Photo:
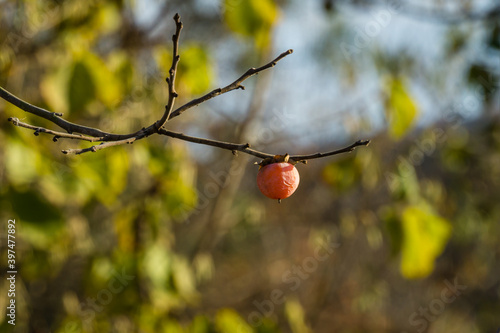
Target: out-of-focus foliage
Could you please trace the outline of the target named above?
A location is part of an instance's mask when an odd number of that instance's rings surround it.
[[[145,141],[133,147],[118,147],[103,154],[67,157],[60,153],[63,145],[77,147],[87,144],[68,141],[53,143],[50,137],[35,137],[30,131],[18,131],[3,123],[2,128],[2,185],[0,194],[2,217],[17,219],[17,264],[21,273],[17,282],[18,319],[17,326],[21,332],[36,328],[42,331],[78,332],[106,331],[120,327],[134,327],[146,331],[156,332],[161,327],[170,332],[180,324],[164,315],[175,309],[180,309],[197,301],[196,272],[184,256],[174,252],[175,241],[173,227],[176,220],[188,216],[197,199],[195,188],[196,170],[183,145],[177,142],[165,144],[165,140]],[[19,92],[23,98],[56,112],[62,112],[68,120],[110,131],[122,132],[136,130],[157,118],[163,110],[164,68],[150,68],[145,65],[153,55],[148,48],[134,50],[124,46],[110,47],[109,42],[120,43],[120,34],[130,28],[123,15],[128,9],[124,3],[68,2],[62,4],[29,2],[2,2],[2,21],[5,25],[1,33],[1,84]],[[212,73],[204,45],[188,48],[185,54],[189,62],[178,79],[184,96],[198,94],[209,87]],[[103,295],[114,305],[103,311],[107,299],[94,308],[86,300],[89,296],[98,299]],[[14,107],[7,105],[1,110],[4,116],[20,116]],[[29,114],[23,120],[47,126],[45,122]],[[130,314],[126,320],[118,316],[109,323],[109,316]],[[204,73],[195,81],[193,72]],[[10,326],[2,319],[2,329]]]
[[[396,78],[388,80],[387,87],[386,115],[389,123],[389,134],[393,137],[397,139],[401,138],[410,128],[418,114],[418,109],[414,101],[409,94],[405,85],[401,79]]]
[[[450,235],[451,227],[447,221],[432,213],[425,210],[430,210],[426,206],[423,209],[417,206],[409,206],[403,211],[401,220],[403,232],[403,239],[401,253],[401,271],[404,276],[410,278],[418,278],[427,276],[433,271],[435,258],[442,253]]]
[[[264,49],[269,47],[271,40],[272,28],[279,16],[279,9],[274,0],[242,0],[238,1],[230,0],[224,0],[225,16],[225,21],[231,30],[243,36],[252,37],[255,42],[255,46],[259,49]]]
[[[181,60],[176,81],[180,104],[226,82],[218,82],[218,75],[247,70],[239,65],[259,54],[283,52],[272,49],[276,27],[290,15],[316,44],[313,57],[291,65],[287,79],[303,81],[313,59],[326,74],[331,66],[341,72],[338,101],[350,90],[368,83],[363,76],[369,63],[386,81],[376,78],[378,89],[361,107],[349,106],[349,116],[328,113],[327,121],[309,104],[303,110],[315,124],[310,128],[288,127],[289,118],[265,119],[257,127],[272,134],[266,140],[251,131],[246,136],[265,150],[294,153],[301,149],[298,137],[321,133],[321,126],[346,125],[342,133],[372,140],[372,144],[353,153],[298,165],[302,182],[296,193],[279,205],[261,196],[255,184],[256,169],[247,168],[233,193],[224,191],[240,174],[245,157],[206,148],[204,157],[189,154],[185,143],[158,137],[79,156],[65,156],[59,150],[69,147],[87,147],[91,144],[38,135],[4,121],[10,116],[51,129],[56,127],[0,100],[0,223],[16,218],[17,308],[16,329],[20,332],[187,332],[202,333],[249,332],[264,333],[429,331],[492,332],[498,329],[500,209],[495,198],[500,197],[500,145],[498,111],[498,74],[491,63],[465,60],[460,53],[476,37],[466,29],[451,27],[442,53],[448,61],[429,69],[411,52],[388,52],[363,30],[397,16],[366,15],[360,29],[349,30],[351,10],[366,11],[362,0],[343,5],[330,1],[327,12],[311,11],[311,2],[292,1],[230,0],[211,2],[173,0],[147,14],[142,1],[0,1],[0,85],[31,103],[62,113],[67,120],[123,134],[149,125],[162,115],[168,90],[164,80],[171,64],[171,38],[174,12],[179,10],[185,23],[180,46]],[[214,120],[204,116],[213,105],[213,100],[168,123],[169,128],[199,132],[218,138],[233,138],[241,126],[235,123],[239,115],[218,113]],[[449,81],[462,83],[464,91],[435,123],[418,126],[426,105],[419,100],[424,87],[444,100]],[[277,105],[288,107],[285,102],[300,92],[292,89],[247,107],[251,115],[258,106],[268,113]],[[472,28],[484,25],[485,56],[500,44],[498,22],[487,21]],[[9,331],[5,313],[7,283],[0,283],[0,331]],[[221,64],[215,55],[240,43],[249,49]],[[314,89],[330,92],[323,82],[307,82],[306,102],[313,104]],[[354,53],[346,60],[337,44],[346,39]],[[472,93],[476,118],[462,116]],[[222,110],[248,102],[235,93]],[[384,120],[379,128],[369,115],[378,110]],[[326,140],[318,150],[325,151],[342,144]],[[315,33],[324,25],[330,30],[324,37]],[[430,310],[432,321],[419,312],[421,308]],[[305,25],[310,13],[318,25]],[[7,250],[2,239],[1,256],[5,259]],[[182,119],[194,121],[190,127]]]
[[[299,301],[295,299],[291,299],[286,302],[285,307],[285,312],[290,324],[292,332],[297,333],[308,333],[312,331],[310,330],[305,322],[305,317],[304,310],[301,305]]]
[[[182,60],[178,65],[178,75],[179,81],[177,84],[177,89],[181,95],[196,96],[207,92],[211,85],[214,71],[207,52],[201,45],[192,44],[190,45],[182,45]],[[172,64],[172,58],[170,45],[160,45],[154,50],[153,55],[158,66],[162,73],[166,76]]]

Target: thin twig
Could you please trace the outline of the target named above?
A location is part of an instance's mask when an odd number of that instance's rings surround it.
[[[23,110],[40,116],[53,122],[60,127],[68,131],[69,135],[61,135],[54,131],[57,136],[66,138],[77,139],[71,133],[75,132],[84,134],[97,138],[93,140],[81,138],[84,140],[93,142],[97,141],[116,142],[119,143],[94,146],[83,149],[67,149],[62,152],[66,154],[81,154],[87,152],[94,152],[109,147],[133,142],[139,139],[153,134],[158,132],[157,124],[161,122],[161,119],[148,127],[133,133],[127,134],[116,134],[104,132],[100,130],[72,123],[53,115],[60,115],[32,105],[22,100],[0,87],[0,96]],[[270,62],[258,68],[250,68],[234,82],[223,88],[219,88],[206,95],[187,103],[170,114],[170,118],[166,112],[164,116],[167,120],[179,115],[186,110],[212,98],[222,94],[239,88],[244,89],[241,83],[250,77],[257,74],[262,71],[275,66],[277,62],[293,52],[291,49],[280,55]],[[245,152],[261,158],[265,158],[273,155],[258,152],[248,148]],[[175,79],[176,66],[173,62],[171,70],[174,74],[173,78]],[[169,86],[175,92],[173,88],[171,76],[169,78]],[[179,33],[183,23],[179,21],[175,21],[180,23],[177,28]],[[234,144],[236,148],[229,150],[240,151],[238,144]],[[207,140],[204,144],[208,144],[212,140]],[[174,132],[165,131],[169,134]],[[48,133],[47,131],[39,131]],[[173,99],[174,94],[171,95]],[[162,134],[166,135],[164,131]]]
[[[14,117],[11,117],[7,120],[12,123],[16,126],[22,127],[30,129],[35,130],[34,134],[37,135],[40,133],[46,133],[44,134],[54,135],[54,141],[57,141],[58,138],[66,138],[93,142],[102,141],[102,138],[91,137],[78,134],[70,134],[62,132],[55,131],[41,127],[32,125],[25,123]]]
[[[262,71],[274,67],[277,63],[279,61],[288,55],[292,54],[294,50],[290,49],[281,54],[276,58],[272,61],[265,65],[258,68],[251,68],[247,70],[244,74],[232,83],[222,88],[218,88],[203,96],[193,100],[176,109],[176,110],[171,113],[170,120],[178,116],[187,110],[211,99],[219,95],[238,89],[245,89],[241,83],[250,77],[257,74]]]
[[[260,158],[264,158],[273,157],[274,155],[261,152],[250,148],[250,143],[238,144],[220,141],[190,136],[180,133],[169,131],[162,128],[158,133],[164,135],[175,138],[190,142],[217,147],[223,149],[229,150],[234,152],[237,151],[243,152]]]
[[[277,62],[293,52],[291,49],[281,54],[270,62],[260,67],[248,69],[245,73],[232,83],[222,88],[218,88],[203,96],[185,104],[172,112],[174,103],[177,96],[175,89],[175,81],[178,63],[180,58],[178,53],[180,33],[182,29],[182,23],[178,14],[173,17],[176,24],[176,31],[172,38],[173,44],[173,58],[167,81],[169,88],[169,99],[162,117],[152,125],[130,134],[119,134],[109,133],[93,128],[71,123],[61,118],[62,114],[49,111],[26,102],[0,87],[0,97],[27,112],[48,120],[67,131],[67,133],[56,131],[22,122],[15,118],[7,119],[15,125],[33,130],[35,135],[42,133],[54,135],[54,142],[59,138],[66,138],[92,142],[101,141],[101,144],[81,149],[71,149],[63,150],[63,154],[79,154],[101,150],[105,148],[125,144],[129,144],[154,134],[160,134],[190,142],[216,147],[232,151],[234,154],[238,151],[264,159],[274,157],[275,155],[258,151],[251,148],[249,143],[238,144],[189,136],[164,129],[163,127],[168,120],[180,115],[187,110],[221,94],[237,89],[244,89],[242,82],[250,77],[275,66]],[[292,162],[305,162],[305,160],[329,156],[352,151],[359,146],[368,145],[369,141],[360,140],[349,146],[335,151],[305,155],[293,155],[289,157]]]
[[[169,76],[166,80],[168,84],[169,90],[169,97],[168,102],[165,108],[165,111],[161,119],[155,124],[155,128],[158,129],[165,125],[166,122],[168,121],[174,106],[175,100],[178,95],[175,89],[175,81],[178,63],[180,59],[178,50],[179,48],[178,44],[179,44],[180,33],[182,29],[183,25],[180,19],[180,15],[175,13],[174,19],[176,26],[176,33],[172,36],[173,46],[173,56],[172,63],[171,67],[169,71]]]
[[[323,153],[318,153],[307,155],[291,155],[290,158],[296,161],[302,161],[319,158],[345,153],[353,151],[356,147],[361,146],[367,146],[370,142],[370,140],[359,140],[347,147],[329,152]]]
[[[142,135],[138,135],[134,137],[128,138],[123,140],[113,141],[104,142],[98,145],[92,146],[87,148],[79,149],[70,149],[62,150],[62,153],[67,154],[75,154],[77,155],[82,154],[88,152],[95,152],[102,149],[110,147],[115,146],[126,144],[131,144],[147,136],[145,130]]]
[[[238,151],[264,159],[276,156],[273,154],[263,152],[250,148],[250,143],[238,144],[230,143],[222,141],[201,138],[190,136],[180,133],[169,131],[161,128],[158,133],[164,135],[199,144],[207,145],[235,152]],[[359,140],[354,143],[344,148],[324,153],[318,153],[307,155],[292,155],[288,158],[295,162],[300,162],[308,160],[330,156],[353,151],[357,146],[366,146],[371,142],[368,140]]]
[[[61,118],[62,114],[60,113],[51,112],[42,108],[32,105],[15,96],[0,86],[0,97],[28,113],[30,113],[48,120],[52,122],[68,132],[69,133],[79,133],[90,136],[97,137],[101,137],[103,140],[110,141],[122,139],[125,137],[129,137],[134,135],[120,135],[104,132],[98,129],[84,126],[72,123]]]
[[[280,55],[270,62],[258,68],[250,68],[241,76],[235,81],[225,87],[216,89],[209,93],[184,105],[172,112],[167,112],[173,106],[173,102],[176,95],[173,83],[175,79],[175,74],[179,57],[174,56],[173,62],[169,74],[169,102],[166,107],[166,111],[161,119],[146,128],[133,133],[125,134],[117,134],[104,132],[100,130],[72,123],[60,118],[61,114],[54,113],[39,107],[34,106],[22,100],[0,87],[0,96],[25,111],[42,117],[54,123],[65,130],[69,133],[79,133],[96,138],[95,140],[83,139],[84,140],[93,142],[97,141],[118,142],[117,144],[101,145],[91,147],[83,149],[69,149],[62,151],[66,154],[81,154],[87,152],[93,152],[108,147],[117,145],[130,143],[129,139],[133,139],[132,142],[144,137],[158,132],[158,124],[173,118],[179,115],[188,109],[219,95],[237,89],[244,89],[241,83],[250,77],[275,66],[277,62],[293,52],[294,51],[290,49]],[[180,16],[176,15],[175,17],[177,28],[176,33],[173,37],[174,48],[177,50],[178,40],[182,24],[180,21]],[[62,135],[56,134],[60,137],[76,139],[74,136]],[[254,152],[251,148],[246,152]],[[174,55],[178,52],[174,50]],[[263,157],[258,155],[254,155],[258,157]],[[46,131],[39,131],[44,132],[49,133]]]

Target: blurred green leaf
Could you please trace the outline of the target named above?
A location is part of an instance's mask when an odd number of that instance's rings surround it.
[[[257,327],[256,330],[257,333],[278,333],[283,331],[279,329],[278,325],[269,318],[263,318],[262,320],[262,324]]]
[[[387,233],[389,237],[391,254],[393,256],[399,255],[402,247],[403,241],[403,233],[402,224],[396,210],[392,206],[389,205],[382,207],[379,211],[380,218],[385,222],[384,226]]]
[[[188,331],[191,333],[214,333],[216,332],[213,328],[211,323],[208,317],[200,315],[197,315],[193,320],[190,326]]]
[[[162,70],[166,76],[172,64],[172,54],[170,50],[171,49],[164,45],[160,45],[156,47],[155,47],[153,51],[153,56],[157,65],[161,71]],[[178,66],[182,66],[182,64],[184,61],[183,56],[181,62],[180,60]],[[183,54],[183,49],[182,52]]]
[[[285,313],[293,333],[310,333],[311,331],[305,322],[305,315],[304,310],[302,306],[298,300],[292,298],[286,300],[285,307]]]
[[[38,151],[29,147],[15,139],[8,140],[5,149],[5,158],[4,162],[9,180],[15,186],[25,185],[35,180],[37,176],[37,167],[41,162],[41,157]]]
[[[196,206],[197,200],[197,196],[196,192],[192,186],[192,184],[186,184],[179,178],[175,179],[166,179],[163,183],[162,191],[165,193],[164,198],[164,206],[169,213],[171,217],[176,218],[181,218],[187,216]]]
[[[84,62],[89,70],[95,86],[95,92],[96,96],[103,104],[109,108],[115,107],[123,98],[123,85],[121,80],[110,70],[105,62],[98,56],[90,52],[86,52],[83,56]]]
[[[58,206],[62,206],[70,204],[75,204],[82,205],[90,199],[93,193],[92,189],[83,182],[81,180],[74,171],[74,166],[72,167],[64,163],[53,162],[45,164],[47,170],[44,170],[43,178],[42,176],[39,180],[40,191],[44,195],[53,203]],[[80,160],[67,160],[71,163],[79,164]]]
[[[171,273],[172,265],[172,258],[170,252],[169,252],[159,244],[154,245],[149,247],[145,255],[144,260],[144,272],[148,277],[151,281],[155,287],[163,289],[167,288],[167,282],[169,277]]]
[[[214,75],[209,56],[205,48],[197,44],[191,44],[182,48],[181,53],[181,60],[178,66],[178,81],[177,85],[182,94],[195,95],[201,94],[205,92],[209,89]],[[160,46],[154,49],[154,57],[158,66],[166,76],[171,66],[172,59],[172,55],[169,49],[163,46]]]
[[[110,55],[108,63],[111,71],[112,70],[116,78],[120,83],[122,87],[122,93],[125,94],[130,92],[133,87],[134,75],[134,67],[131,60],[129,56],[124,52],[116,51],[118,52],[114,52]]]
[[[105,154],[90,155],[80,161],[74,168],[75,175],[79,179],[81,184],[85,187],[85,190],[93,194],[103,203],[107,205],[112,205],[125,187],[127,183],[127,178],[129,162],[128,155],[123,149],[118,148],[109,151]]]
[[[167,321],[164,325],[163,323],[163,328],[162,332],[167,333],[182,333],[186,332],[179,322],[172,320],[167,320]]]
[[[481,98],[483,101],[488,102],[495,96],[500,78],[499,78],[497,69],[493,67],[492,69],[487,66],[482,64],[474,64],[469,68],[468,79],[469,83],[480,87],[480,91],[476,90],[476,96]]]
[[[8,195],[14,211],[22,221],[40,225],[41,224],[52,223],[56,222],[58,225],[62,219],[61,212],[55,207],[49,203],[46,199],[41,197],[37,192],[33,191],[19,192],[12,189]]]
[[[68,84],[68,99],[70,112],[74,113],[82,112],[90,102],[94,100],[96,93],[96,89],[94,80],[91,74],[91,70],[85,62],[78,59],[73,65]]]
[[[223,333],[236,333],[234,332],[243,333],[250,333],[254,330],[248,325],[246,321],[242,319],[236,311],[232,309],[222,309],[216,314],[215,323],[218,332]]]
[[[402,242],[401,272],[403,276],[409,279],[422,278],[427,276],[433,271],[436,258],[442,253],[451,234],[451,226],[449,222],[443,218],[438,216],[427,206],[422,204],[418,206],[410,206],[405,209],[402,215],[403,243]]]
[[[198,296],[196,291],[195,280],[192,268],[191,267],[187,260],[179,256],[175,256],[172,265],[172,274],[173,282],[175,286],[176,290],[185,300],[190,301],[194,300]]]
[[[273,0],[243,0],[236,2],[229,0],[225,0],[225,21],[231,30],[243,36],[253,37],[257,48],[264,49],[269,45],[271,37],[271,28],[276,21],[279,15],[279,11],[278,7]]]
[[[411,127],[418,113],[418,108],[415,102],[409,94],[403,81],[398,78],[391,78],[387,86],[386,114],[389,124],[389,134],[396,139],[400,139]]]
[[[209,89],[212,80],[213,74],[208,55],[205,49],[196,45],[192,45],[183,49],[182,56],[182,60],[179,64],[179,82],[184,90],[185,90],[190,94],[200,94]]]
[[[335,190],[340,192],[344,192],[352,188],[356,183],[359,179],[360,175],[359,163],[355,156],[350,156],[340,161],[333,162],[329,164],[323,169],[322,176],[324,181],[331,186],[335,188]]]
[[[80,318],[74,317],[72,318],[68,317],[63,320],[59,327],[55,332],[56,333],[70,333],[85,332],[83,329],[83,324]]]
[[[121,23],[122,17],[118,8],[116,4],[103,2],[95,11],[92,20],[89,24],[93,26],[94,30],[100,31],[102,33],[110,33],[115,31],[119,28]]]
[[[118,243],[118,247],[121,251],[125,253],[129,253],[133,252],[134,248],[134,241],[135,237],[133,225],[134,221],[140,213],[137,204],[130,204],[125,207],[117,212],[114,217],[114,231],[115,231]]]
[[[162,194],[162,208],[167,210],[170,216],[174,218],[184,217],[196,206],[197,194],[194,187],[196,172],[193,163],[187,155],[185,144],[179,143],[172,143],[166,150],[165,147],[152,147],[149,151],[149,157],[147,166]]]
[[[400,157],[397,166],[397,172],[386,172],[385,176],[387,184],[392,194],[395,199],[405,200],[410,203],[417,203],[420,199],[420,192],[419,181],[414,167],[409,160],[403,157]]]
[[[68,84],[71,73],[71,66],[62,62],[61,58],[56,70],[47,73],[42,79],[40,83],[40,92],[45,102],[51,111],[56,112],[65,113],[69,111],[68,92],[67,94]]]
[[[491,47],[495,48],[498,50],[500,50],[500,23],[498,22],[496,22],[496,23],[492,31],[491,30],[491,35],[488,43]]]

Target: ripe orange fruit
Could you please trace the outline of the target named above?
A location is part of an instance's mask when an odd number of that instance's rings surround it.
[[[266,196],[272,199],[278,199],[279,201],[292,195],[297,188],[300,180],[299,174],[294,165],[284,162],[279,163],[273,163],[266,165],[260,169],[257,178],[257,184],[261,192]]]

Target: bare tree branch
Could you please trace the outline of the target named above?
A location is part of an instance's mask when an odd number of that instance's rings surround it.
[[[212,98],[222,94],[239,88],[244,89],[241,83],[250,77],[275,66],[277,62],[293,52],[293,50],[288,50],[270,62],[258,68],[250,68],[238,79],[224,88],[219,88],[212,91],[212,92],[190,102],[179,108],[168,117],[168,112],[165,112],[162,118],[148,127],[133,133],[127,134],[117,134],[104,132],[100,130],[72,123],[60,118],[61,114],[57,114],[41,108],[32,105],[22,100],[0,87],[0,96],[25,111],[42,117],[53,122],[60,127],[68,131],[69,135],[59,132],[44,129],[17,121],[15,125],[35,130],[40,128],[39,133],[55,134],[57,137],[76,139],[81,137],[78,135],[72,135],[71,133],[75,132],[89,135],[87,136],[81,136],[82,140],[93,142],[99,141],[108,142],[117,142],[119,143],[94,146],[83,149],[68,149],[61,151],[66,154],[81,154],[87,152],[95,152],[102,149],[113,146],[130,143],[159,132],[158,125],[164,117],[167,121],[172,118],[179,115],[186,110]],[[173,102],[176,95],[173,85],[175,77],[176,68],[179,57],[174,57],[168,80],[170,97],[169,98],[169,104],[173,105]],[[183,27],[179,17],[176,21],[177,25],[177,32]],[[173,38],[175,46],[178,42],[178,33]],[[256,152],[255,156],[265,158],[262,153]],[[233,149],[234,147],[229,150],[241,151],[239,149]],[[173,133],[168,131],[160,134]],[[250,149],[246,152],[251,152],[254,150]],[[242,146],[235,143],[234,146]],[[94,139],[88,137],[88,136],[96,138]],[[166,109],[168,109],[168,103]]]
[[[274,155],[261,152],[250,148],[250,143],[239,144],[231,143],[220,141],[208,139],[201,138],[190,136],[180,133],[169,131],[162,128],[159,130],[159,134],[165,135],[171,137],[177,138],[186,141],[216,147],[223,149],[229,150],[234,152],[238,151],[246,153],[260,158],[264,158],[273,157]]]
[[[294,50],[290,49],[281,54],[271,62],[265,65],[258,68],[251,68],[246,71],[242,76],[232,83],[222,88],[218,88],[203,96],[199,98],[193,100],[185,104],[177,109],[171,114],[170,119],[178,116],[188,109],[192,108],[217,96],[228,92],[233,90],[240,89],[244,90],[245,88],[241,83],[250,77],[257,74],[262,71],[274,67],[277,63],[279,61],[288,55],[292,54]]]
[[[161,119],[155,123],[155,128],[158,129],[165,125],[166,122],[168,121],[174,106],[175,99],[178,95],[175,89],[175,81],[178,63],[180,59],[178,52],[178,48],[180,33],[183,27],[179,14],[175,14],[174,19],[176,26],[176,31],[172,38],[173,42],[173,56],[172,63],[171,67],[169,71],[169,76],[166,80],[168,84],[169,88],[169,99],[167,104],[165,108],[165,111]]]
[[[30,129],[35,130],[34,135],[38,136],[40,133],[44,133],[54,135],[54,141],[57,141],[58,138],[66,138],[92,142],[101,141],[100,138],[86,136],[78,134],[70,134],[62,132],[55,131],[41,127],[35,126],[22,122],[17,118],[11,117],[7,120],[13,124],[13,125]]]
[[[223,149],[230,150],[234,152],[238,151],[264,159],[267,158],[271,158],[275,156],[274,154],[267,153],[251,149],[249,143],[239,144],[232,143],[190,136],[180,133],[169,131],[162,128],[158,133],[164,135],[199,144],[207,145]],[[344,148],[324,153],[318,153],[307,155],[292,155],[288,158],[294,162],[302,162],[307,160],[325,157],[353,151],[357,146],[366,146],[371,142],[368,140],[359,140],[354,143]]]
[[[102,142],[101,144],[82,149],[72,149],[63,150],[61,151],[65,154],[80,154],[88,152],[95,152],[102,149],[110,147],[115,146],[126,144],[131,144],[136,141],[146,137],[145,133],[144,131],[142,135],[138,135],[127,139],[115,141]]]
[[[190,142],[226,149],[235,153],[239,151],[251,155],[264,159],[272,158],[276,156],[250,148],[250,143],[239,144],[194,137],[168,130],[162,127],[171,119],[180,115],[187,110],[202,103],[222,94],[238,89],[245,89],[241,82],[265,70],[273,67],[282,59],[294,51],[290,49],[284,52],[270,62],[258,68],[250,68],[234,82],[222,88],[216,89],[205,95],[187,103],[173,111],[174,102],[178,95],[175,90],[175,81],[178,63],[180,59],[179,52],[179,37],[183,26],[178,13],[174,17],[176,25],[176,30],[172,38],[173,44],[173,58],[167,81],[169,92],[169,98],[163,114],[159,120],[147,127],[129,134],[117,134],[105,132],[101,130],[69,122],[61,118],[62,114],[49,111],[26,102],[0,87],[0,97],[27,112],[48,120],[64,129],[67,133],[56,131],[22,122],[17,118],[12,117],[8,119],[13,125],[33,130],[35,135],[42,133],[54,135],[54,141],[60,138],[72,139],[92,142],[101,141],[101,143],[87,148],[77,149],[68,149],[61,151],[65,154],[82,154],[88,152],[94,152],[110,147],[126,144],[130,144],[154,134],[159,134]],[[360,140],[349,146],[335,151],[305,155],[295,155],[289,156],[291,162],[304,162],[309,159],[319,158],[352,151],[357,147],[368,145],[369,141]]]
[[[344,148],[324,153],[318,153],[307,155],[291,155],[290,158],[298,162],[313,159],[326,157],[344,153],[352,152],[356,147],[361,146],[365,146],[369,145],[370,141],[371,140],[359,140],[357,141],[351,145]]]
[[[54,123],[71,134],[74,133],[79,133],[98,138],[98,141],[115,141],[134,136],[136,133],[124,135],[109,133],[93,128],[69,122],[61,118],[62,114],[60,113],[51,112],[42,108],[32,105],[15,96],[0,86],[0,97],[12,104],[25,111],[48,120]]]

